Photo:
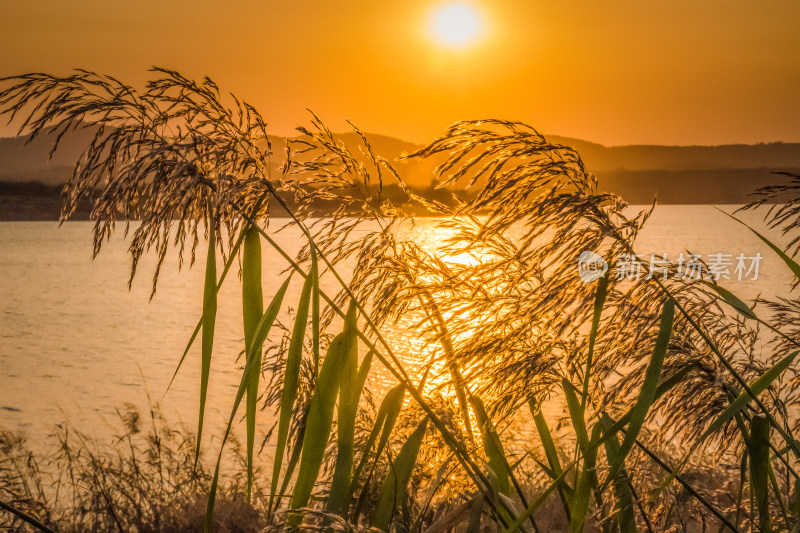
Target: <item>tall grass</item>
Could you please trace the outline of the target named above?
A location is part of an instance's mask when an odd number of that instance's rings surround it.
[[[203,418],[215,332],[216,295],[229,269],[240,257],[245,364],[222,444],[243,408],[247,431],[244,494],[264,493],[263,520],[269,530],[378,528],[387,531],[446,531],[452,528],[543,531],[786,530],[798,528],[797,366],[799,302],[790,296],[749,305],[705,276],[702,280],[652,274],[634,282],[607,277],[594,284],[581,282],[575,266],[581,250],[592,250],[609,260],[612,270],[624,255],[635,253],[636,238],[652,209],[627,217],[622,198],[597,192],[597,183],[573,148],[554,144],[526,124],[495,120],[459,122],[410,158],[435,158],[439,187],[468,193],[445,204],[413,194],[391,162],[374,152],[367,137],[354,127],[359,147],[347,146],[315,116],[286,147],[281,166],[275,162],[265,120],[251,105],[221,91],[209,78],[196,83],[173,71],[158,69],[142,92],[113,78],[82,71],[67,77],[33,74],[2,79],[0,108],[33,137],[54,134],[54,150],[68,130],[90,126],[96,131],[64,192],[64,220],[84,197],[92,200],[96,254],[121,219],[131,236],[132,280],[141,255],[152,250],[159,259],[152,281],[155,292],[161,263],[172,245],[192,262],[203,239],[208,243],[203,308],[189,346],[200,336],[202,373],[194,468],[202,472]],[[259,480],[255,448],[259,398],[277,417],[271,475]],[[404,236],[420,206],[442,217],[437,223],[450,237],[431,250]],[[385,325],[408,323],[423,370],[411,373],[383,333]],[[295,258],[277,245],[269,219],[278,208],[304,237],[302,251]],[[224,476],[223,449],[208,483],[204,530],[222,529],[218,496]],[[364,383],[379,365],[392,376],[397,385],[376,406]],[[261,245],[285,258],[287,269],[261,278]],[[797,231],[795,200],[769,214],[773,224]],[[278,328],[277,314],[286,304],[295,307],[294,324]],[[405,192],[404,202],[392,203],[383,194],[386,180]],[[547,417],[547,405],[566,406],[569,416],[559,424]],[[800,270],[789,255],[760,235],[797,276]],[[303,279],[298,300],[286,293],[291,276]],[[336,281],[339,291],[330,295],[320,288],[323,277]],[[797,194],[792,188],[760,194]],[[225,266],[218,276],[217,255]]]
[[[195,436],[191,431],[170,424],[156,408],[144,415],[131,405],[121,411],[114,436],[102,445],[71,423],[62,423],[52,435],[53,446],[47,454],[32,452],[23,438],[8,432],[0,433],[0,468],[2,472],[0,491],[3,500],[26,515],[55,530],[67,532],[125,532],[196,531],[202,528],[211,476],[203,460],[194,465]],[[266,525],[258,505],[248,505],[244,480],[240,476],[226,475],[220,484],[217,514],[220,532],[258,532]],[[235,441],[228,452],[227,464],[242,464],[245,458],[242,448]],[[6,531],[25,531],[21,521],[14,522],[9,513],[0,519]]]

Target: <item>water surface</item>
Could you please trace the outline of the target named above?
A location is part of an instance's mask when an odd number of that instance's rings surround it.
[[[175,258],[170,258],[162,270],[157,293],[150,302],[152,259],[144,262],[130,292],[127,285],[130,264],[125,241],[120,236],[109,243],[94,262],[91,258],[91,223],[71,222],[60,226],[54,222],[0,222],[0,428],[23,431],[33,443],[42,441],[55,424],[67,418],[84,430],[99,436],[110,435],[117,409],[129,403],[143,409],[157,400],[168,419],[196,426],[199,379],[199,346],[192,350],[169,393],[161,400],[187,341],[199,317],[202,301],[203,272],[202,257],[194,268],[178,271]],[[741,296],[784,294],[791,279],[789,271],[755,235],[709,206],[659,206],[636,243],[639,254],[668,253],[670,258],[687,249],[700,254],[762,255],[758,281],[727,281],[726,286]],[[242,347],[240,289],[234,273],[221,291],[207,417],[212,431],[219,432],[227,418],[241,372],[237,359]],[[283,278],[274,274],[285,267],[279,256],[264,245],[264,298],[270,298]],[[389,339],[410,363],[416,362],[412,343],[401,326],[385,332]],[[415,231],[421,240],[432,246],[439,236],[433,220],[420,220]],[[385,370],[377,369],[369,385],[379,392],[392,382]],[[277,235],[277,240],[294,253],[302,239],[290,232]],[[294,280],[285,301],[282,317],[288,319],[286,307],[295,305],[301,284]],[[763,228],[757,215],[747,214],[745,218]],[[783,240],[776,231],[766,232],[779,243]],[[262,417],[262,430],[271,424],[269,417]],[[322,288],[334,292],[331,279]]]

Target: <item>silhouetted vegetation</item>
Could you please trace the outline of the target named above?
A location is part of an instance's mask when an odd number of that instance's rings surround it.
[[[436,181],[447,203],[414,191],[355,127],[359,150],[346,146],[315,116],[286,147],[285,164],[276,172],[265,119],[250,105],[224,93],[209,79],[198,82],[158,68],[143,92],[111,78],[83,71],[67,77],[32,74],[2,80],[0,109],[21,118],[32,138],[51,127],[59,135],[90,121],[97,129],[67,186],[62,217],[68,218],[82,199],[91,201],[97,254],[120,219],[142,221],[124,226],[131,239],[132,278],[142,255],[149,252],[160,258],[152,279],[155,291],[161,261],[173,246],[191,262],[202,245],[206,254],[204,306],[192,339],[201,345],[197,446],[171,450],[186,466],[200,456],[219,289],[234,264],[240,265],[245,364],[227,429],[244,413],[247,429],[240,489],[252,506],[265,500],[259,516],[268,530],[342,530],[447,531],[453,528],[541,531],[792,530],[798,523],[797,365],[799,304],[790,296],[768,304],[781,311],[774,322],[714,282],[705,267],[703,278],[646,276],[634,281],[607,276],[586,284],[577,276],[577,255],[584,250],[595,251],[613,267],[635,250],[636,238],[651,210],[630,215],[622,198],[601,191],[576,150],[550,141],[527,124],[496,120],[460,122],[407,158],[439,160]],[[255,425],[259,405],[276,413],[276,428],[269,436],[276,452],[268,480],[258,476]],[[229,467],[222,459],[222,451],[208,482],[205,531],[227,527],[219,511],[231,490],[222,480]],[[432,249],[423,247],[405,232],[420,208],[442,217],[437,225],[448,237]],[[265,225],[279,206],[305,237],[303,250],[293,258],[273,240],[275,225]],[[382,333],[382,325],[409,323],[407,336],[423,369],[407,369]],[[397,385],[377,403],[363,385],[378,364],[391,374]],[[264,243],[283,256],[289,269],[262,279],[261,256]],[[795,203],[771,212],[772,222],[797,231]],[[296,310],[293,324],[277,325],[278,310],[290,303]],[[545,415],[550,405],[566,406],[568,417],[559,425]],[[328,294],[319,287],[322,276],[338,280],[339,294]],[[799,279],[800,265],[764,238]],[[304,279],[299,297],[286,295],[291,275]],[[137,511],[111,498],[106,508],[128,515]],[[39,517],[79,511],[67,501],[61,511],[46,507]],[[390,183],[402,199],[386,195]]]

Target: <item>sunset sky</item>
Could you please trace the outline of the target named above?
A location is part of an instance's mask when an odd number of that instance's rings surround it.
[[[466,23],[478,25],[463,44],[452,44],[436,27],[435,20],[451,2],[444,0],[271,1],[267,2],[74,0],[69,2],[31,0],[0,3],[0,76],[39,70],[64,74],[78,67],[110,73],[140,85],[151,65],[174,68],[190,76],[210,75],[223,87],[250,101],[264,113],[276,134],[290,134],[295,126],[309,122],[305,108],[311,108],[336,129],[343,129],[348,118],[364,129],[419,142],[430,140],[457,119],[497,117],[524,121],[547,133],[573,136],[605,144],[718,144],[739,142],[800,141],[800,3],[795,0],[548,0],[472,0],[458,3],[477,18]],[[2,125],[0,135],[11,135],[13,130]]]

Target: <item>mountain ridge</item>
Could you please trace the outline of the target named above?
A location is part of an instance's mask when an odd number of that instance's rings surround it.
[[[777,142],[753,144],[732,144],[712,146],[692,145],[683,146],[641,145],[608,146],[580,139],[556,135],[547,135],[549,142],[573,147],[581,156],[586,166],[598,179],[598,191],[618,194],[631,204],[650,203],[655,197],[662,203],[746,203],[750,194],[757,188],[786,181],[786,177],[772,174],[779,171],[800,174],[800,143]],[[51,187],[60,186],[69,179],[75,162],[94,134],[93,128],[89,125],[71,131],[63,137],[58,151],[49,159],[53,138],[50,134],[38,137],[28,144],[28,136],[0,138],[0,183],[38,182]],[[406,182],[417,189],[428,189],[435,184],[434,168],[441,159],[401,159],[402,155],[410,153],[425,146],[384,134],[364,133],[374,152],[392,162]],[[27,189],[38,193],[25,195],[26,187],[5,187],[0,193],[4,198],[2,211],[12,210],[17,201],[33,206],[25,212],[34,212],[41,191],[34,186]],[[361,139],[353,132],[334,134],[356,154]],[[272,167],[279,167],[282,153],[280,146],[292,137],[270,137],[276,157]],[[0,219],[8,219],[11,215],[0,213]]]
[[[590,141],[557,135],[546,135],[548,141],[572,147],[579,153],[590,171],[597,174],[618,170],[631,171],[653,170],[668,171],[690,171],[732,169],[755,169],[764,168],[777,169],[800,168],[800,143],[771,142],[754,144],[692,145],[654,145],[648,144],[607,146]],[[51,160],[47,158],[52,144],[52,135],[41,135],[26,145],[29,136],[5,137],[0,139],[0,181],[41,181],[47,184],[64,183],[68,178],[75,161],[94,134],[90,126],[69,131]],[[413,162],[398,159],[401,155],[420,149],[423,145],[379,133],[364,133],[375,152],[404,167]],[[358,143],[357,133],[348,132],[334,134],[352,148]],[[298,137],[271,136],[273,146]],[[409,178],[413,184],[422,186],[421,177],[415,172]]]

